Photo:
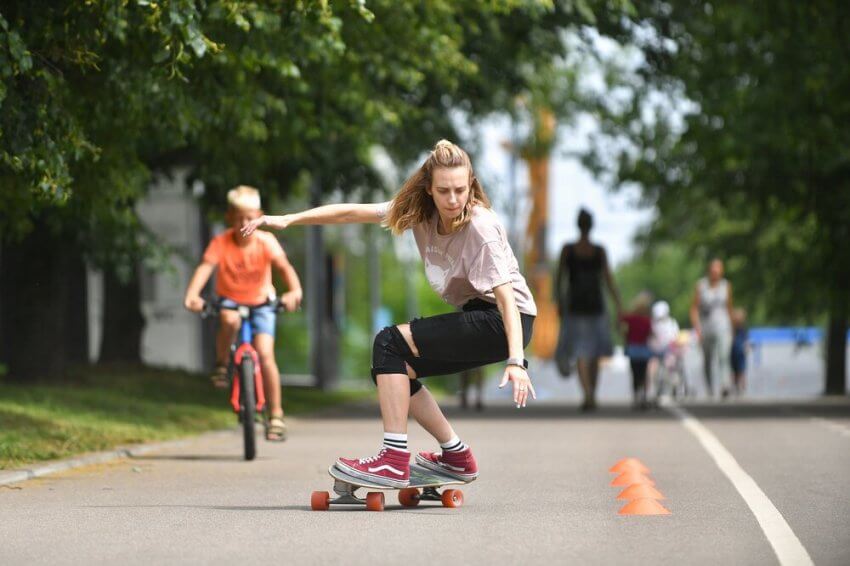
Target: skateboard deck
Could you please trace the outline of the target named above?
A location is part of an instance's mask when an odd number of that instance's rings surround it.
[[[411,464],[410,469],[409,488],[441,487],[448,485],[463,485],[469,483],[452,476],[428,469],[418,464]],[[335,479],[339,480],[354,486],[373,489],[391,490],[396,489],[404,489],[385,486],[369,482],[351,475],[347,473],[334,464],[329,467],[328,473]]]
[[[448,489],[440,493],[437,488],[470,483],[439,472],[428,469],[418,464],[411,464],[409,486],[405,488],[396,488],[375,484],[353,476],[338,468],[334,464],[329,467],[328,472],[334,479],[334,492],[339,496],[331,500],[329,492],[313,492],[311,499],[311,509],[316,510],[327,510],[330,505],[365,505],[368,510],[383,511],[385,498],[383,492],[369,492],[365,498],[358,497],[355,493],[360,488],[384,490],[398,490],[398,498],[403,507],[414,507],[421,501],[439,501],[446,507],[460,507],[463,503],[463,493],[457,489]]]

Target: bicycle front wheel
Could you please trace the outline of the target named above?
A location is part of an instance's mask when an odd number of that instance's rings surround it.
[[[246,460],[253,460],[256,455],[256,433],[255,429],[256,403],[254,372],[255,370],[253,361],[250,356],[245,356],[242,360],[239,368],[240,390],[240,405],[241,421],[243,426],[244,446],[244,456]]]

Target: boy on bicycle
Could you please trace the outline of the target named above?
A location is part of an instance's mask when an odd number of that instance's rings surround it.
[[[281,391],[279,373],[274,354],[274,343],[276,311],[270,300],[276,295],[272,280],[272,266],[279,272],[289,290],[281,296],[280,301],[288,311],[296,310],[301,303],[302,295],[300,280],[277,239],[268,232],[255,232],[247,237],[242,235],[241,228],[263,214],[258,189],[246,186],[238,186],[227,193],[228,206],[226,218],[230,228],[212,239],[192,277],[186,291],[183,305],[189,310],[200,313],[205,303],[200,294],[214,270],[218,269],[215,291],[224,306],[246,305],[253,307],[251,320],[254,330],[253,346],[257,350],[264,379],[264,388],[270,411],[270,420],[266,436],[268,440],[279,441],[286,439],[286,430],[281,403]],[[228,386],[227,367],[231,346],[241,325],[241,318],[236,310],[221,310],[219,327],[216,339],[216,367],[211,377],[215,386],[223,388]]]

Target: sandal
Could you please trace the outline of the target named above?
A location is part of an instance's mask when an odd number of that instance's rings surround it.
[[[229,386],[228,371],[227,366],[223,365],[217,365],[210,377],[210,379],[213,385],[216,389],[225,389]]]
[[[287,428],[283,418],[283,416],[274,416],[269,419],[266,430],[266,439],[269,441],[280,442],[286,440],[287,432]]]

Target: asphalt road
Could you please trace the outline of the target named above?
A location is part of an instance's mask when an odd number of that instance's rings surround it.
[[[541,562],[591,564],[778,564],[779,560],[753,510],[699,440],[668,410],[636,415],[623,405],[606,407],[587,417],[564,403],[542,402],[522,410],[491,404],[481,413],[447,409],[461,437],[474,448],[483,475],[464,489],[465,505],[457,510],[424,503],[413,510],[399,507],[392,492],[387,492],[387,510],[381,514],[350,507],[315,513],[309,506],[311,491],[332,489],[326,468],[338,455],[365,456],[375,452],[382,433],[375,406],[349,408],[290,422],[290,440],[281,444],[261,443],[257,461],[243,462],[238,433],[203,437],[180,448],[0,488],[0,564],[122,564],[183,563],[390,564],[528,564]],[[717,439],[775,507],[815,564],[850,565],[850,490],[845,486],[850,468],[850,399],[828,401],[689,406],[686,410]],[[609,467],[628,455],[646,464],[671,516],[621,516]],[[414,423],[410,440],[414,450],[436,447]]]

